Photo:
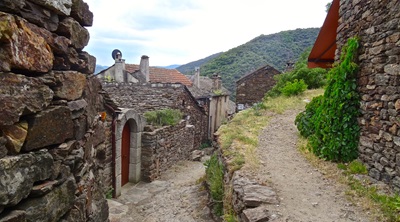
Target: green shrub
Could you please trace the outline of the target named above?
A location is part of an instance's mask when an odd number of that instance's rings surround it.
[[[286,96],[289,96],[298,95],[302,93],[307,89],[307,85],[305,84],[304,80],[301,79],[300,81],[296,79],[292,82],[287,82],[284,87],[280,89],[281,93]]]
[[[323,98],[314,98],[321,101],[313,101],[320,106],[309,109],[296,118],[298,121],[298,127],[301,133],[308,136],[311,149],[316,155],[326,159],[341,162],[348,162],[357,158],[358,154],[359,127],[357,120],[359,113],[359,96],[356,90],[357,86],[356,81],[357,66],[354,62],[356,53],[358,48],[358,41],[352,37],[342,49],[341,63],[337,65],[328,72],[328,85],[325,91]],[[312,116],[307,124],[303,118]]]
[[[213,154],[210,159],[205,162],[204,164],[206,168],[206,180],[209,187],[213,204],[213,210],[216,215],[221,216],[223,215],[223,207],[224,187],[224,183],[223,179],[224,177],[223,166],[218,159],[217,154]]]
[[[183,116],[180,110],[170,109],[161,109],[163,110],[151,111],[145,112],[144,115],[146,119],[147,123],[149,123],[156,126],[162,126],[169,125],[174,126],[179,123]]]
[[[300,113],[296,116],[295,123],[301,135],[306,138],[315,133],[315,124],[314,126],[315,121],[314,118],[318,108],[319,108],[322,102],[323,97],[322,95],[314,98],[311,102],[306,105],[306,110]]]

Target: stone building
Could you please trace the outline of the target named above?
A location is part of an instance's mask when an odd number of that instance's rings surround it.
[[[399,86],[400,64],[400,1],[396,0],[371,1],[349,0],[334,0],[309,58],[309,66],[329,67],[332,61],[338,61],[341,47],[345,44],[348,38],[356,36],[359,38],[358,63],[359,67],[357,87],[361,100],[361,115],[359,119],[361,130],[359,145],[359,158],[366,164],[370,177],[389,183],[395,190],[400,190],[400,124],[399,120],[400,100]]]
[[[268,92],[276,83],[273,77],[278,74],[280,74],[280,72],[271,66],[267,65],[260,68],[255,71],[244,76],[236,81],[236,109],[239,111],[251,106],[256,103],[261,102],[266,92]]]
[[[222,82],[221,77],[216,74],[209,78],[204,76],[200,76],[200,70],[201,69],[197,68],[194,75],[190,77],[193,85],[188,87],[189,90],[196,99],[199,105],[203,107],[208,117],[208,129],[207,131],[208,139],[213,140],[214,134],[223,123],[228,120],[229,116],[235,113],[235,105],[229,98],[230,93],[227,89],[222,86]]]
[[[180,160],[189,159],[193,150],[199,148],[202,142],[207,139],[207,117],[203,108],[199,106],[187,87],[193,84],[188,78],[176,70],[171,70],[149,66],[149,56],[142,56],[140,65],[128,64],[119,55],[115,60],[115,64],[109,68],[100,72],[97,76],[103,83],[104,94],[107,98],[108,116],[109,127],[107,148],[108,162],[104,163],[107,169],[105,183],[107,187],[112,187],[116,196],[120,195],[121,187],[128,182],[136,182],[140,180],[151,181],[159,177],[161,173]],[[167,108],[178,109],[184,114],[184,119],[177,126],[167,126],[160,128],[145,126],[145,120],[143,116],[145,112],[158,110]]]
[[[80,0],[55,0],[51,1],[3,0],[0,4],[0,126],[0,221],[16,221],[20,222],[31,221],[91,221],[95,222],[108,221],[108,209],[102,177],[103,169],[101,163],[105,158],[105,137],[106,125],[99,117],[99,113],[104,111],[103,100],[100,81],[92,75],[95,65],[95,58],[83,50],[89,40],[89,34],[84,26],[92,26],[93,16],[87,4]]]

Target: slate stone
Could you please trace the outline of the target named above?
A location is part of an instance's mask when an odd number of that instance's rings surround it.
[[[30,22],[46,29],[53,32],[53,31],[57,30],[59,22],[59,19],[58,15],[54,12],[50,10],[45,9],[38,5],[29,1],[25,1],[25,5],[24,7],[19,13],[22,17]]]
[[[64,141],[73,137],[73,123],[71,117],[71,111],[67,107],[61,106],[53,107],[39,113],[32,118],[28,120],[29,125],[28,134],[24,145],[22,150],[28,151],[52,145],[59,144],[63,143]]]
[[[74,71],[54,71],[54,73],[55,77],[59,84],[58,86],[52,88],[54,91],[55,97],[61,99],[65,99],[69,101],[79,99],[82,95],[82,93],[86,85],[86,77],[84,74]]]
[[[86,3],[82,0],[72,0],[72,5],[71,16],[76,20],[83,26],[92,26],[93,22],[93,14],[89,9],[89,7],[87,3]]]
[[[243,210],[241,217],[244,222],[268,222],[271,216],[268,210],[265,206],[259,206],[261,207],[251,208]]]
[[[44,39],[29,28],[25,20],[0,11],[0,28],[1,32],[0,37],[0,42],[3,42],[0,46],[0,71],[25,70],[33,73],[37,72],[42,73],[48,72],[53,66],[53,61],[54,57],[51,48]]]
[[[26,222],[26,215],[25,211],[16,210],[0,215],[0,222]]]
[[[44,195],[50,192],[56,186],[54,185],[58,185],[59,182],[57,181],[46,181],[42,183],[37,185],[33,186],[30,194],[29,197],[39,197]]]
[[[20,201],[28,196],[34,183],[34,182],[48,179],[52,173],[53,159],[49,153],[45,150],[34,152],[27,154],[21,154],[17,156],[8,156],[0,159],[0,206],[12,206],[18,204]]]
[[[18,123],[10,126],[4,126],[2,129],[3,134],[7,140],[6,147],[8,151],[8,153],[13,154],[18,154],[20,151],[25,141],[27,134],[28,127],[28,123],[26,121],[22,121]]]
[[[12,125],[16,122],[18,122],[21,115],[35,113],[42,110],[47,107],[50,103],[53,97],[53,91],[49,87],[45,85],[39,80],[35,78],[28,77],[11,73],[0,73],[0,104],[2,104],[0,107],[0,125]]]
[[[6,156],[8,152],[7,148],[6,147],[7,139],[4,137],[0,137],[0,158],[2,158]]]
[[[34,198],[28,199],[22,203],[17,205],[16,208],[20,210],[24,210],[26,213],[27,221],[32,222],[42,222],[57,221],[66,213],[72,208],[75,201],[75,191],[77,188],[74,177],[69,177],[64,183],[59,186],[55,188],[50,192],[44,196],[38,198]]]
[[[84,51],[78,54],[78,57],[77,64],[72,64],[72,66],[71,66],[73,69],[83,73],[89,74],[93,74],[95,70],[96,62],[96,57],[95,57]]]
[[[72,1],[70,0],[35,0],[35,3],[49,9],[54,12],[55,12],[60,15],[67,16],[69,16],[71,11],[72,3]]]
[[[1,7],[2,11],[7,12],[16,13],[20,12],[22,8],[26,5],[26,0],[3,0],[1,1],[0,2],[0,9]]]
[[[276,194],[273,190],[268,187],[260,185],[247,185],[243,187],[243,193],[244,193],[243,197],[243,201],[246,207],[256,207],[261,205],[262,204],[278,204],[279,202]]]
[[[82,50],[88,43],[90,38],[88,30],[80,25],[77,21],[70,17],[68,17],[64,19],[59,23],[59,26],[56,32],[57,33],[66,37],[70,39],[71,41],[72,46],[78,50]]]

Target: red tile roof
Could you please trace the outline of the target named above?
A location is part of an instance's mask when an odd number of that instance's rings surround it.
[[[169,69],[154,67],[149,67],[150,78],[150,82],[155,83],[180,83],[187,86],[191,86],[192,82],[184,75],[177,70],[175,69]],[[125,64],[125,68],[127,72],[132,73],[138,70],[139,70],[139,65],[133,64]]]

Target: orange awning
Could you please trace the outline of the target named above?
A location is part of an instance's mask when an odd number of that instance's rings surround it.
[[[338,25],[339,13],[339,6],[340,0],[333,0],[332,4],[328,12],[327,16],[315,42],[313,47],[308,58],[308,67],[311,68],[321,67],[322,68],[330,68],[334,62],[336,46],[336,33]]]

